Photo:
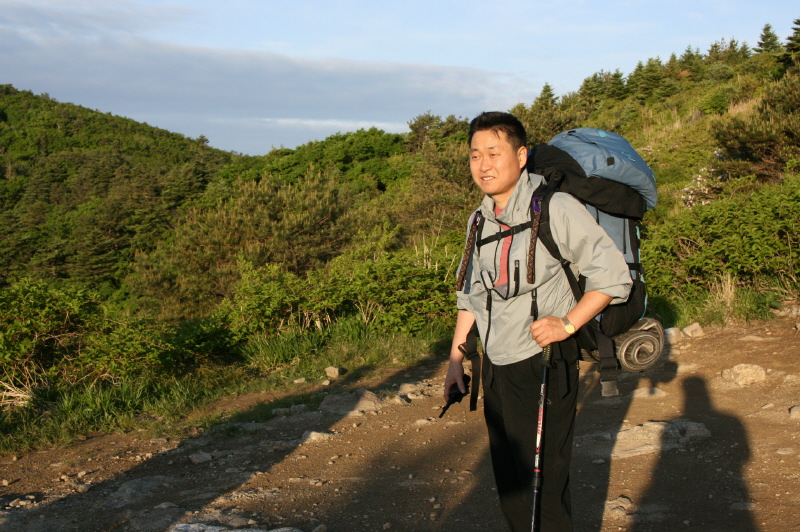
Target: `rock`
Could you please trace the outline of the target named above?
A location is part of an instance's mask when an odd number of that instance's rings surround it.
[[[349,394],[338,394],[330,395],[325,398],[320,406],[320,410],[340,415],[355,415],[367,412],[377,412],[381,407],[381,402],[376,394],[368,390],[361,389]]]
[[[631,499],[626,496],[622,495],[613,500],[606,501],[605,507],[608,517],[613,518],[623,518],[636,512],[636,506]]]
[[[157,492],[163,492],[165,486],[170,485],[175,479],[171,477],[163,476],[155,476],[151,477],[132,480],[124,483],[113,493],[106,499],[105,504],[110,508],[120,509],[136,502]]]
[[[237,528],[244,528],[249,526],[255,524],[254,520],[243,517],[234,515],[232,516],[228,516],[224,521],[226,525]]]
[[[725,379],[731,380],[739,386],[745,386],[765,381],[766,379],[766,371],[761,366],[750,364],[740,364],[729,369],[723,370],[722,375]]]
[[[304,532],[294,527],[284,527],[277,529],[268,530],[261,528],[249,528],[249,524],[253,524],[253,520],[248,520],[248,526],[246,527],[232,529],[224,526],[210,525],[203,523],[184,523],[176,524],[169,528],[166,532],[236,532],[240,531],[245,532]]]
[[[633,391],[631,395],[635,398],[659,398],[664,397],[668,394],[662,390],[658,388],[652,387],[642,387],[644,388],[639,388]]]
[[[670,422],[652,421],[627,429],[621,430],[617,436],[613,447],[612,458],[624,458],[646,454],[652,454],[681,447],[685,444],[695,440],[707,438],[711,436],[710,432],[704,424],[683,419],[677,419]]]
[[[267,452],[278,452],[288,450],[295,446],[295,442],[291,441],[279,440],[267,440],[258,444],[260,448]]]
[[[301,439],[303,443],[312,443],[316,442],[325,441],[335,436],[335,434],[328,432],[306,431]]]
[[[739,502],[731,505],[730,508],[731,510],[742,511],[751,511],[755,508],[755,504],[752,502]]]
[[[306,382],[306,379],[303,377],[296,379],[292,382],[295,384],[302,384]]]
[[[276,408],[272,410],[272,414],[276,416],[287,416],[299,414],[308,411],[308,406],[304,404],[297,404],[290,407],[282,408]]]
[[[398,393],[400,395],[407,395],[412,394],[418,392],[419,388],[419,384],[408,383],[404,383],[399,386]]]
[[[695,322],[688,326],[683,329],[683,333],[688,337],[692,338],[696,338],[704,336],[704,332],[702,328],[699,323]]]
[[[212,455],[208,453],[203,452],[199,452],[189,456],[189,460],[194,464],[200,464],[208,462],[212,460]]]
[[[344,371],[340,368],[334,367],[330,366],[332,367],[327,367],[325,370],[326,376],[330,378],[336,378],[342,375]]]
[[[794,405],[796,406],[792,406],[789,410],[789,415],[790,419],[796,419],[800,420],[800,405]]]
[[[784,378],[784,384],[789,385],[796,385],[800,384],[800,376],[796,375],[786,375]]]
[[[676,343],[685,337],[684,333],[680,329],[676,327],[671,327],[673,328],[668,328],[664,330],[665,336],[665,340],[667,344],[671,345]]]
[[[160,509],[177,508],[178,506],[177,504],[170,502],[165,502],[155,506],[155,509]]]
[[[216,426],[212,430],[215,432],[238,431],[248,433],[255,433],[264,431],[269,429],[264,423],[252,422],[232,422],[228,423],[222,423]]]
[[[215,526],[197,523],[191,524],[177,524],[172,527],[168,529],[168,532],[227,532],[229,529],[225,527]]]

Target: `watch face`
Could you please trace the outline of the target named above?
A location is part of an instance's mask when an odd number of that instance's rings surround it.
[[[572,334],[575,332],[575,327],[571,324],[565,326],[565,329],[567,333]]]

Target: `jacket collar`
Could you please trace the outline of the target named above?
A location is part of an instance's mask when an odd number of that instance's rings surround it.
[[[527,169],[523,169],[519,179],[510,197],[505,209],[499,216],[495,216],[494,209],[494,200],[489,196],[484,196],[480,209],[484,217],[493,222],[501,222],[506,225],[512,226],[528,221],[530,217],[530,206],[533,193],[544,181],[543,177],[537,174],[529,173]]]

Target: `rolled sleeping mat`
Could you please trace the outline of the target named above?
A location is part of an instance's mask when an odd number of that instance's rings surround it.
[[[653,367],[660,360],[665,344],[665,334],[662,324],[657,320],[650,318],[642,318],[627,331],[613,338],[616,359],[617,357],[621,370],[631,372],[641,372]],[[600,362],[600,351],[581,349],[581,358],[585,361]]]
[[[628,331],[613,338],[616,349],[616,355],[623,371],[636,372],[641,372],[651,368],[658,362],[663,351],[665,339],[663,327],[658,321],[650,318],[642,318]]]

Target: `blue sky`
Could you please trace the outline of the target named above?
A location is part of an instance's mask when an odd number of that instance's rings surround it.
[[[532,102],[547,81],[559,95],[578,89],[583,79],[601,70],[630,73],[639,61],[681,53],[689,46],[705,52],[714,41],[733,38],[754,46],[767,22],[783,41],[792,32],[792,21],[800,17],[796,1],[682,0],[527,1],[419,0],[255,1],[229,0],[0,0],[0,83],[143,122],[192,137],[205,135],[213,147],[254,155],[267,153],[274,147],[292,147],[333,134],[373,126],[392,132],[407,131],[407,122],[425,112],[469,118],[484,110],[506,110],[519,102]]]

